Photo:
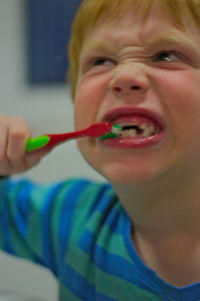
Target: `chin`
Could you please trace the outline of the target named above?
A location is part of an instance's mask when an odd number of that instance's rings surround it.
[[[95,150],[94,152],[88,152],[88,149],[81,147],[79,143],[79,149],[87,162],[90,166],[105,178],[112,184],[133,185],[144,185],[153,182],[157,179],[158,180],[164,170],[164,166],[159,165],[158,161],[156,159],[152,161],[147,158],[141,157],[134,158],[130,156],[122,154],[121,156],[113,152],[112,154],[104,155]]]
[[[118,184],[127,185],[144,185],[152,181],[153,180],[153,176],[150,173],[146,172],[138,172],[140,173],[133,171],[132,173],[128,172],[124,172],[120,170],[118,172],[117,170],[114,172],[108,172],[107,175],[103,175],[108,179],[109,182]]]
[[[131,165],[126,166],[116,163],[111,163],[113,164],[108,164],[104,166],[96,166],[92,165],[93,168],[104,177],[112,184],[131,185],[143,185],[148,184],[156,180],[159,176],[154,169],[141,168],[140,166],[129,166]]]

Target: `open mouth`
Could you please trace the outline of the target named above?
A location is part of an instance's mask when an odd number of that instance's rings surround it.
[[[112,145],[123,147],[138,147],[147,146],[158,142],[164,137],[165,127],[162,121],[157,114],[153,113],[146,109],[134,108],[127,108],[122,107],[114,110],[110,112],[105,116],[104,121],[112,123],[112,133],[107,135],[103,137],[104,142],[108,145]]]
[[[157,134],[161,132],[161,128],[155,125],[148,125],[144,123],[140,125],[135,124],[121,125],[121,130],[117,129],[114,133],[118,136],[117,137],[125,138],[129,138],[142,137],[140,138],[150,137]]]

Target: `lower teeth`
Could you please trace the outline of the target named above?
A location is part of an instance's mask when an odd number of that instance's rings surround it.
[[[121,137],[125,138],[130,137],[130,138],[139,137],[149,137],[155,134],[154,132],[150,131],[148,131],[148,129],[141,132],[142,133],[137,132],[137,130],[136,129],[132,129],[130,130],[123,130],[121,133]]]
[[[137,136],[137,130],[133,129],[131,130],[123,130],[121,134],[121,135],[123,138],[128,137],[129,137],[133,138]]]

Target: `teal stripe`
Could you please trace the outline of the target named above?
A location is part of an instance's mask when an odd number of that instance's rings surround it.
[[[19,215],[20,216],[16,216],[16,212],[19,212],[18,205],[17,207],[18,203],[13,200],[17,200],[19,195],[27,185],[31,184],[24,180],[20,181],[15,180],[9,184],[6,199],[8,203],[8,208],[10,216],[10,235],[9,239],[12,246],[16,254],[17,255],[31,260],[34,261],[35,259],[33,252],[29,245],[27,245],[27,240],[26,242],[24,238],[25,232],[25,227],[24,229],[20,228],[17,229],[17,225],[20,226],[20,221],[23,217]]]
[[[132,260],[125,246],[123,237],[120,233],[116,233],[112,231],[109,226],[110,225],[104,224],[102,227],[102,223],[101,223],[104,216],[102,212],[96,211],[90,219],[86,226],[86,228],[96,235],[97,231],[97,226],[101,226],[101,231],[98,237],[97,245],[103,247],[106,251],[109,250],[109,253],[115,254],[120,256],[127,260],[132,264]],[[105,243],[109,241],[109,245]]]
[[[59,285],[59,300],[62,301],[84,301],[82,300],[81,299],[77,297],[73,294],[60,282]]]
[[[52,229],[52,235],[53,245],[54,251],[56,255],[56,260],[59,258],[60,254],[60,244],[61,242],[59,241],[60,237],[59,232],[60,222],[61,214],[64,204],[65,200],[69,190],[71,189],[71,185],[64,185],[61,187],[56,199],[56,204],[55,202],[53,210]],[[57,260],[57,264],[59,263]],[[70,201],[69,199],[68,201]]]
[[[3,238],[3,234],[0,228],[0,249],[3,249],[4,243]]]
[[[146,300],[153,301],[163,301],[150,292],[144,290],[139,288],[135,285],[128,282],[113,275],[108,274],[100,269],[92,262],[88,254],[78,248],[73,248],[73,251],[70,251],[68,255],[68,263],[78,274],[87,279],[89,284],[95,286],[96,291],[111,298],[115,298],[119,301],[131,301],[135,300],[142,301]]]
[[[54,184],[54,186],[48,185],[33,187],[35,188],[31,190],[29,197],[29,215],[27,219],[28,228],[27,231],[27,240],[28,242],[39,257],[43,257],[44,241],[43,233],[44,227],[43,223],[45,217],[46,219],[46,215],[44,215],[44,208],[45,208],[46,214],[48,214],[50,219],[51,217],[50,211],[49,209],[49,213],[45,207],[47,204],[49,206],[48,201],[52,202],[51,198],[54,198],[54,195],[58,188],[58,184]]]
[[[12,241],[12,246],[16,254],[17,255],[24,258],[28,259],[32,261],[35,261],[35,257],[31,250],[25,241],[21,239],[21,238],[15,230],[11,230],[10,235],[11,243]]]
[[[75,242],[79,239],[80,235],[80,232],[84,230],[87,218],[94,204],[94,201],[100,190],[102,186],[98,185],[89,185],[82,193],[77,202],[78,205],[75,209],[73,218],[73,222],[71,226],[71,231],[69,240],[69,244]]]
[[[30,195],[30,214],[28,217],[28,227],[27,240],[37,254],[37,255],[41,257],[43,252],[43,243],[42,230],[41,232],[42,226],[42,207],[43,207],[46,196],[48,193],[49,187],[45,186],[38,189],[34,189]]]
[[[19,230],[21,235],[25,236],[26,234],[26,230],[24,217],[22,216],[20,211],[19,208],[19,197],[26,188],[28,185],[30,188],[30,183],[27,183],[27,181],[22,181],[20,182],[15,184],[10,187],[10,189],[8,188],[7,196],[8,202],[9,213],[18,226],[18,230]],[[20,226],[21,224],[21,228]]]

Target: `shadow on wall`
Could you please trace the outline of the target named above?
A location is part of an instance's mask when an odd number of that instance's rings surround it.
[[[68,44],[72,21],[77,10],[82,0],[65,1],[67,0],[29,0],[25,0],[27,21],[27,24],[26,28],[28,28],[27,34],[28,40],[28,79],[31,84],[52,83],[62,83],[66,81],[66,72],[68,64],[67,59],[67,44]]]

